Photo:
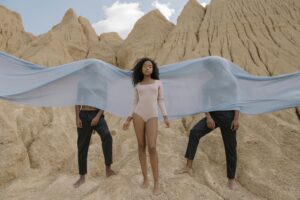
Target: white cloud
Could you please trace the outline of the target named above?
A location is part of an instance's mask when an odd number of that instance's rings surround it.
[[[208,6],[207,5],[207,3],[203,2],[204,3],[199,3],[204,7]]]
[[[199,3],[200,4],[204,7],[206,7],[210,2],[210,0],[197,0]]]
[[[105,13],[106,19],[100,21],[95,23],[92,25],[98,35],[99,34],[106,32],[115,32],[119,33],[122,38],[126,38],[128,34],[131,30],[138,19],[144,15],[145,13],[141,11],[139,7],[140,5],[141,4],[135,2],[127,3],[119,3],[119,1],[117,1],[109,7],[103,7],[103,9]]]
[[[152,3],[152,6],[158,9],[159,9],[160,12],[169,20],[171,16],[175,13],[175,10],[170,7],[170,3],[166,3],[166,4],[159,3],[159,1],[157,0],[156,1]]]

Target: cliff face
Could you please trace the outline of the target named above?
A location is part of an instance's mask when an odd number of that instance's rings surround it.
[[[190,0],[186,5],[183,10],[181,14],[178,18],[176,26],[172,30],[165,39],[161,49],[159,49],[156,60],[160,64],[164,64],[176,62],[195,57],[198,57],[194,53],[195,46],[198,42],[199,38],[198,37],[198,33],[200,26],[203,21],[205,13],[205,9],[195,0]]]
[[[149,56],[157,60],[159,64],[166,64],[193,58],[212,55],[218,55],[226,58],[241,66],[247,71],[253,74],[260,75],[275,75],[292,72],[300,69],[299,64],[300,47],[299,2],[293,0],[283,1],[267,1],[255,0],[251,1],[243,0],[212,0],[211,4],[205,9],[194,0],[190,0],[186,5],[178,19],[176,26],[167,28],[164,28],[165,32],[159,35],[146,30],[143,26],[147,27],[151,30],[162,30],[148,24],[147,20],[141,19],[133,29],[131,33],[125,41],[119,52],[118,63],[121,68],[133,68],[127,65],[137,58],[143,56]],[[159,48],[152,48],[150,53],[144,48],[148,49],[151,44],[159,44]],[[125,56],[127,52],[140,52],[135,54],[134,58]],[[152,42],[160,39],[161,42]],[[147,15],[143,18],[147,19]],[[148,20],[153,24],[152,20]],[[152,40],[149,38],[157,38]],[[124,50],[128,47],[128,51]]]
[[[133,29],[128,36],[120,48],[118,52],[118,56],[117,58],[118,62],[118,66],[122,68],[129,69],[133,68],[133,66],[136,60],[137,59],[145,56],[153,58],[156,58],[159,50],[160,50],[163,44],[165,39],[170,31],[174,28],[174,25],[169,22],[158,10],[155,10],[150,12],[137,21]]]
[[[199,30],[199,40],[195,50],[196,54],[203,56],[210,55],[219,55],[231,60],[247,70],[251,73],[261,75],[274,75],[299,70],[299,56],[300,51],[299,46],[300,40],[299,29],[300,31],[299,22],[300,15],[298,1],[267,1],[253,0],[255,1],[239,0],[226,1],[220,0],[214,0],[208,7],[203,21]]]
[[[73,61],[91,57],[100,59],[116,65],[116,53],[115,46],[119,46],[122,41],[114,32],[109,45],[99,39],[89,22],[83,17],[77,17],[75,13],[72,9],[69,9],[64,16],[61,22],[55,26],[48,32],[31,40],[15,49],[15,54],[19,57],[46,66],[54,66]],[[112,33],[106,33],[109,35]]]
[[[116,66],[117,64],[117,54],[118,50],[123,42],[123,40],[117,33],[111,32],[113,33],[104,33],[99,36],[99,41],[92,44],[91,45],[88,52],[87,58],[97,58],[103,60]]]
[[[25,45],[35,38],[32,34],[25,32],[23,26],[22,21],[20,15],[16,13],[9,10],[2,6],[0,6],[0,22],[1,20],[0,27],[0,50],[3,51],[13,54],[21,47]]]
[[[0,6],[0,50],[13,54],[27,60],[47,66],[52,66],[86,58],[97,58],[126,69],[131,69],[138,58],[146,56],[153,58],[161,65],[198,57],[212,55],[220,55],[232,61],[251,73],[257,75],[275,75],[300,70],[300,0],[214,0],[205,9],[194,0],[189,0],[184,8],[175,25],[167,21],[158,10],[151,11],[138,21],[124,42],[116,33],[107,33],[97,36],[90,24],[84,17],[77,17],[73,10],[68,10],[61,22],[52,28],[49,32],[37,37],[25,32],[19,15]],[[77,160],[75,116],[73,108],[40,108],[24,106],[0,101],[0,199],[96,199],[100,197],[104,199],[153,199],[150,189],[142,190],[138,186],[142,180],[138,158],[136,138],[132,126],[127,133],[121,130],[123,120],[106,113],[106,118],[114,140],[113,150],[114,154],[114,167],[120,174],[106,180],[100,138],[93,134],[89,152],[87,182],[77,190],[71,188],[77,177]],[[280,199],[295,200],[300,197],[300,137],[299,110],[291,109],[278,112],[256,116],[241,115],[240,128],[237,135],[238,143],[238,161],[237,178],[239,189],[235,193],[227,190],[225,159],[222,139],[217,129],[201,140],[194,163],[195,176],[174,176],[173,171],[185,165],[184,157],[189,131],[203,115],[193,116],[171,122],[171,128],[166,129],[160,124],[157,144],[162,187],[164,191],[161,199]]]
[[[135,25],[132,31],[124,41],[115,33],[106,33],[102,38],[96,34],[88,21],[82,17],[77,17],[72,9],[68,10],[61,22],[55,26],[46,34],[36,37],[24,31],[20,16],[16,13],[12,12],[1,6],[0,49],[15,54],[20,57],[43,65],[52,66],[85,58],[97,58],[111,63],[125,69],[131,69],[136,59],[145,56],[153,58],[161,65],[198,57],[217,55],[224,57],[239,65],[252,74],[261,75],[274,75],[292,72],[300,69],[299,64],[300,46],[299,1],[293,0],[282,1],[278,0],[270,0],[266,1],[256,0],[251,1],[243,0],[212,0],[210,5],[204,8],[195,0],[189,0],[178,18],[176,25],[170,24],[158,10],[151,11],[141,18]]]

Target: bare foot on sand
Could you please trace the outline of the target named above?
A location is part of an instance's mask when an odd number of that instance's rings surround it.
[[[111,169],[106,169],[106,177],[110,177],[111,176],[116,175],[116,172]]]
[[[80,186],[84,183],[85,183],[85,177],[83,176],[81,176],[73,185],[74,188],[78,188]]]
[[[141,188],[144,189],[148,187],[149,185],[148,180],[144,180],[142,184],[141,183]]]
[[[228,185],[229,189],[233,190],[237,190],[237,184],[236,184],[234,179],[228,179]]]
[[[158,183],[155,183],[154,186],[153,190],[153,194],[156,195],[156,196],[161,194],[162,192],[161,191]]]
[[[186,173],[190,175],[191,176],[193,176],[194,175],[193,168],[191,168],[186,166],[183,168],[175,171],[174,174],[177,175]]]

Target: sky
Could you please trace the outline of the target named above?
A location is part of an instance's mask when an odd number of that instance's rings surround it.
[[[21,15],[25,31],[38,35],[48,32],[55,25],[61,22],[64,15],[69,8],[72,8],[78,16],[82,16],[88,19],[98,35],[104,32],[117,32],[123,38],[125,38],[131,30],[136,21],[146,13],[154,9],[159,9],[164,16],[173,23],[176,24],[176,21],[184,6],[189,0],[50,0],[46,1],[42,0],[0,0],[0,4],[13,11],[15,11]],[[210,0],[196,0],[205,7],[210,1]]]

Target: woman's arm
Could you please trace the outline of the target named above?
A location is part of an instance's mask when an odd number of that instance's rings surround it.
[[[161,81],[159,81],[158,96],[158,100],[157,98],[158,104],[159,105],[162,115],[163,113],[164,122],[167,128],[171,127],[170,126],[169,119],[168,121],[168,116],[165,105],[164,98],[164,91],[163,86]]]
[[[134,91],[133,106],[132,111],[130,116],[128,116],[127,120],[130,121],[133,117],[134,111],[138,102],[139,99],[138,94],[137,88],[135,86]]]
[[[164,118],[167,118],[167,114],[168,116],[166,109],[164,99],[164,89],[161,81],[159,81],[158,96],[158,100],[157,98],[158,104],[159,105],[162,115],[163,113]]]
[[[129,115],[123,125],[123,130],[127,130],[129,127],[130,123],[133,118],[134,111],[136,106],[138,102],[138,92],[136,88],[134,88],[134,95],[133,104],[133,108],[131,114],[132,115]]]
[[[138,102],[139,97],[138,96],[138,92],[136,87],[135,86],[134,91],[133,106],[131,114],[128,116],[126,121],[129,122],[132,120],[135,108]]]

